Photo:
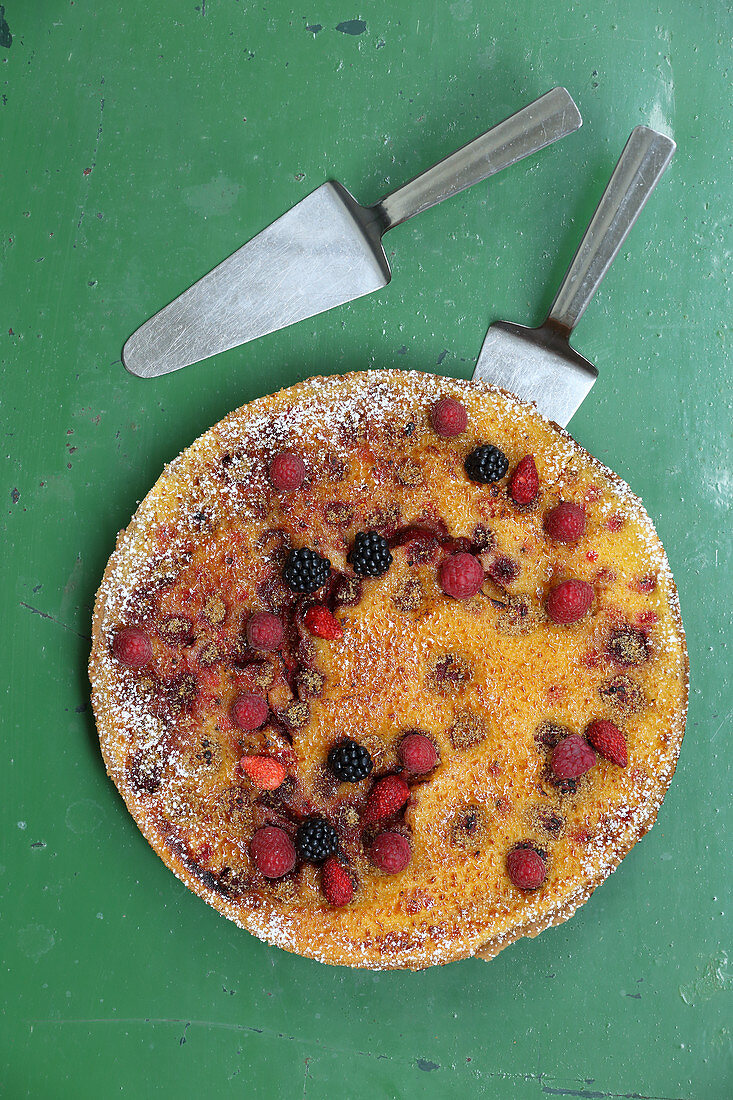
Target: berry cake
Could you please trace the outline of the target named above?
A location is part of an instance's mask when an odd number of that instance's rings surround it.
[[[368,372],[306,381],[234,411],[168,466],[120,537],[97,596],[90,669],[94,707],[106,767],[147,840],[184,883],[230,919],[270,943],[329,963],[375,968],[421,968],[474,955],[489,959],[509,943],[569,918],[653,823],[674,771],[683,735],[687,696],[687,656],[675,589],[662,547],[647,515],[628,487],[531,406],[488,386],[416,373]]]

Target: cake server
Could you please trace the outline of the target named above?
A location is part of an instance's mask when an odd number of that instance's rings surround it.
[[[338,181],[326,182],[212,270],[137,330],[125,344],[121,358],[128,371],[146,379],[166,374],[379,289],[390,283],[391,270],[380,240],[384,233],[410,218],[578,129],[583,121],[570,93],[558,86],[372,206],[362,207]]]
[[[484,341],[473,377],[501,387],[528,401],[533,401],[541,413],[561,426],[566,426],[594,384],[598,373],[596,367],[575,351],[569,342],[569,338],[670,161],[677,146],[673,140],[647,127],[638,126],[632,132],[546,318],[538,328],[530,328],[503,321],[492,322]]]

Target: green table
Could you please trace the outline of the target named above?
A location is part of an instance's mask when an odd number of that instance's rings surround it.
[[[2,587],[5,672],[1,781],[2,997],[0,1092],[8,1097],[73,1098],[124,1096],[363,1097],[655,1097],[714,1100],[731,1096],[729,921],[729,756],[729,699],[723,663],[730,599],[720,583],[729,574],[731,473],[725,462],[730,408],[730,53],[731,11],[723,0],[640,3],[450,0],[439,5],[402,0],[353,8],[328,0],[310,8],[230,0],[7,0],[0,24],[0,357],[4,438]],[[469,375],[491,318],[539,322],[631,128],[640,122],[673,133],[679,152],[578,331],[576,344],[600,369],[599,382],[572,424],[577,438],[630,482],[654,516],[678,580],[693,664],[690,718],[678,773],[654,830],[570,923],[512,947],[490,964],[474,960],[419,974],[334,970],[265,946],[222,919],[183,887],[148,848],[103,772],[89,706],[86,667],[93,596],[115,537],[167,461],[227,410],[310,374],[380,366]],[[557,83],[575,95],[586,122],[579,133],[397,230],[387,239],[395,278],[382,292],[157,382],[127,376],[118,359],[123,341],[148,315],[329,176],[369,202]]]

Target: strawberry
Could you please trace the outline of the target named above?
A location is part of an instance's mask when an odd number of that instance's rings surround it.
[[[522,458],[515,468],[509,483],[509,495],[514,502],[521,505],[529,504],[536,498],[539,488],[539,477],[534,457],[530,454]]]
[[[623,734],[611,721],[600,719],[591,722],[585,730],[585,737],[592,747],[612,763],[625,768],[628,763],[628,754],[626,742]]]
[[[456,399],[449,397],[445,397],[434,403],[430,412],[430,418],[431,424],[436,434],[444,438],[453,438],[461,434],[466,430],[468,418],[465,407]]]
[[[544,860],[534,848],[521,846],[515,849],[508,854],[506,861],[507,874],[514,886],[524,890],[537,890],[545,880],[547,873],[547,868]]]
[[[557,542],[571,542],[576,541],[584,535],[586,524],[586,516],[585,509],[581,506],[570,502],[562,501],[544,515],[544,528],[547,535]]]
[[[362,816],[362,825],[376,824],[389,818],[396,814],[410,798],[410,790],[404,779],[396,775],[389,775],[376,782],[369,794]]]
[[[406,868],[410,861],[412,853],[409,841],[403,836],[397,833],[388,831],[381,833],[375,838],[370,847],[368,853],[371,862],[382,871],[389,874],[397,874]]]
[[[322,874],[322,888],[325,895],[330,904],[336,907],[344,906],[351,901],[354,893],[354,885],[350,874],[346,866],[337,855],[332,855],[325,861]]]
[[[257,869],[267,878],[279,878],[288,873],[294,868],[296,861],[296,852],[292,841],[284,830],[275,826],[263,826],[254,833],[250,846],[250,852]]]
[[[592,768],[597,762],[596,754],[584,738],[576,734],[570,734],[561,741],[552,752],[551,761],[551,767],[556,776],[562,779],[573,779],[577,778]]]
[[[329,610],[323,605],[316,605],[308,609],[304,616],[305,626],[312,635],[328,640],[337,640],[343,638],[343,630],[339,622]]]
[[[274,790],[282,784],[286,777],[287,773],[285,768],[281,762],[271,757],[254,755],[244,755],[240,761],[240,767],[256,787],[263,790]]]
[[[554,587],[550,592],[546,600],[546,608],[547,614],[551,621],[559,625],[570,625],[580,620],[589,610],[593,602],[594,596],[594,589],[588,582],[573,578],[564,581]]]

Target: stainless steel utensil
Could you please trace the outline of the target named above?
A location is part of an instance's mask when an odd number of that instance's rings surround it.
[[[580,128],[583,119],[567,90],[557,87],[372,206],[363,208],[339,182],[325,183],[211,271],[137,330],[125,344],[121,358],[128,371],[145,379],[166,374],[386,286],[392,275],[381,241],[384,233],[410,218]]]
[[[483,344],[473,377],[502,387],[526,400],[535,402],[540,412],[563,427],[567,424],[591,389],[597,377],[597,368],[571,347],[569,338],[671,159],[677,146],[673,140],[647,127],[639,126],[633,130],[544,322],[535,329],[503,321],[492,322]]]

